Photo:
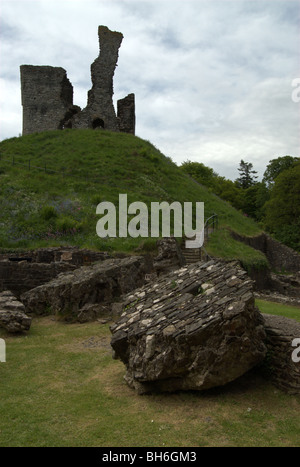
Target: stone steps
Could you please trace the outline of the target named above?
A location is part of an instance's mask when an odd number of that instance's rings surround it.
[[[209,258],[204,248],[185,248],[185,242],[183,242],[182,250],[182,254],[186,262],[186,264],[192,264],[198,262],[202,260],[206,262]],[[204,234],[205,232],[204,239],[204,243],[203,247],[205,245],[209,237],[214,230],[213,228],[206,228]]]
[[[188,249],[186,248],[182,250],[182,252],[186,262],[186,264],[191,264],[196,262],[201,261],[201,250],[200,248],[194,249]]]

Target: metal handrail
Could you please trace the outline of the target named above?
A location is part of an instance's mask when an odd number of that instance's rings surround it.
[[[208,230],[210,225],[212,225],[212,229],[213,231],[218,228],[218,215],[215,213],[212,215],[207,219],[206,220],[204,226],[204,236],[207,236],[208,238]]]

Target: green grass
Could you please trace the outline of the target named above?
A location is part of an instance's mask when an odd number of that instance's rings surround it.
[[[263,313],[281,316],[284,316],[288,318],[294,319],[300,322],[300,308],[296,306],[293,306],[274,302],[262,300],[260,299],[256,299],[256,304],[261,312]]]
[[[170,158],[166,157],[149,142],[129,134],[104,131],[82,130],[57,130],[4,140],[0,144],[0,249],[36,248],[44,246],[73,245],[101,250],[131,252],[143,244],[150,250],[155,247],[155,239],[101,239],[96,234],[96,223],[99,218],[96,214],[96,205],[103,201],[110,201],[118,205],[118,196],[122,193],[128,193],[128,204],[134,201],[143,201],[149,206],[152,201],[204,202],[206,218],[217,212],[221,230],[227,227],[243,235],[254,235],[260,232],[258,225],[182,172]],[[220,256],[224,254],[220,244],[216,249]],[[244,244],[239,244],[239,254],[243,254]]]
[[[300,419],[296,416],[300,408],[300,397],[286,395],[266,381],[255,370],[224,387],[202,392],[180,392],[169,394],[139,396],[125,384],[123,377],[125,372],[124,364],[111,358],[109,325],[100,325],[96,323],[68,325],[46,317],[33,319],[32,326],[27,336],[10,336],[0,329],[0,337],[6,340],[6,363],[0,363],[0,447],[54,446],[140,447],[255,446],[300,446]]]
[[[261,252],[232,238],[228,229],[224,228],[212,233],[206,248],[209,254],[215,257],[219,257],[228,260],[239,260],[245,269],[249,272],[254,268],[258,270],[262,268],[268,267],[268,261],[265,255]]]

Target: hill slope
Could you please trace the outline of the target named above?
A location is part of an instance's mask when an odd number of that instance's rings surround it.
[[[240,257],[244,254],[255,261],[263,259],[260,253],[239,244],[237,250],[233,240],[226,234],[224,229],[229,228],[241,234],[252,235],[259,233],[260,229],[252,220],[246,217],[183,173],[171,159],[166,157],[150,143],[130,134],[88,130],[59,130],[3,140],[0,144],[0,248],[31,248],[50,245],[68,244],[100,249],[131,251],[142,243],[145,249],[154,247],[155,239],[101,239],[96,234],[96,223],[99,218],[96,214],[96,205],[102,201],[110,201],[118,205],[119,194],[127,192],[128,202],[141,201],[148,204],[152,201],[205,202],[205,217],[217,212],[219,219],[220,233],[215,234],[213,244],[214,254]],[[224,243],[224,234],[230,244],[229,253],[224,252],[219,244]]]

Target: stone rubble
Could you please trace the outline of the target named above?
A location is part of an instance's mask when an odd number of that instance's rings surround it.
[[[148,257],[127,257],[111,258],[107,255],[73,249],[43,249],[13,257],[8,254],[2,255],[0,265],[6,272],[2,272],[0,286],[0,326],[10,333],[21,333],[31,328],[31,315],[51,313],[60,316],[65,320],[81,322],[94,321],[105,323],[113,320],[111,345],[116,358],[121,358],[127,369],[125,381],[139,393],[162,391],[201,390],[222,385],[235,379],[256,365],[273,384],[285,392],[292,394],[300,394],[300,362],[292,360],[293,339],[300,339],[300,325],[297,321],[278,316],[262,315],[254,305],[255,297],[287,303],[287,297],[277,294],[261,295],[254,291],[253,282],[236,262],[226,262],[214,260],[185,265],[175,240],[171,238],[158,242],[158,255],[152,259]],[[19,302],[21,289],[35,287],[23,294]],[[289,303],[298,304],[297,298],[289,298]],[[298,276],[294,275],[291,283],[295,287]],[[8,290],[7,284],[13,285],[14,290]],[[36,283],[48,281],[37,287]],[[8,269],[15,272],[8,275]]]
[[[180,247],[174,237],[165,237],[157,240],[157,248],[158,252],[157,256],[153,260],[153,264],[155,271],[157,275],[165,274],[184,265],[185,265],[185,259],[183,255]]]
[[[0,293],[0,326],[10,333],[20,333],[29,330],[31,325],[31,317],[28,317],[25,312],[25,306],[13,295],[11,291],[4,291]]]
[[[42,315],[50,312],[59,315],[62,319],[82,322],[108,316],[113,304],[121,294],[125,294],[134,289],[142,285],[145,281],[145,276],[153,266],[144,257],[138,256],[119,259],[110,259],[96,263],[90,266],[84,266],[69,272],[61,274],[47,283],[39,286],[28,291],[21,295],[21,299],[25,306],[27,313],[31,315]]]

